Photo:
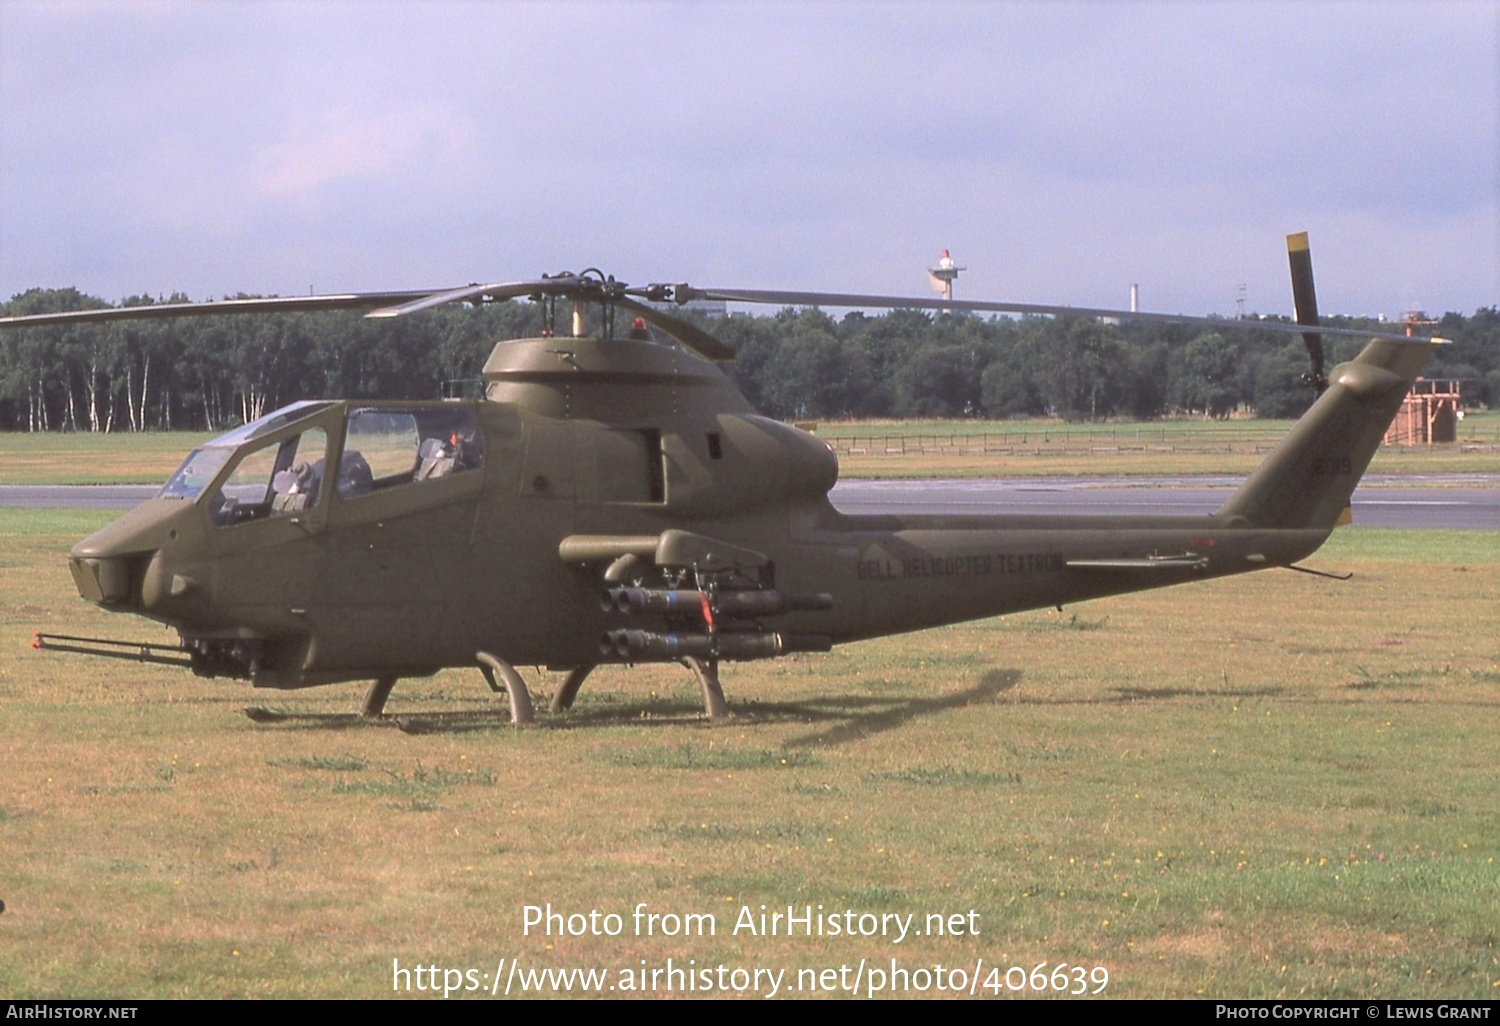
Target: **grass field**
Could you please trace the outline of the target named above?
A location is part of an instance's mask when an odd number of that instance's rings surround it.
[[[76,598],[62,554],[108,514],[0,510],[0,767],[0,994],[10,997],[382,996],[392,993],[393,965],[471,969],[486,991],[496,970],[600,967],[617,986],[622,973],[684,965],[785,971],[781,994],[822,981],[802,970],[880,969],[945,970],[1004,990],[1040,964],[1108,970],[1107,997],[1494,997],[1500,993],[1500,776],[1500,533],[1341,530],[1311,564],[1356,572],[1346,584],[1278,571],[950,628],[726,671],[733,720],[704,722],[685,670],[612,671],[590,679],[573,712],[524,731],[508,727],[474,671],[400,685],[387,711],[413,716],[415,733],[351,722],[358,686],[271,695],[173,670],[30,652],[32,629],[155,639],[149,625],[103,614]],[[738,914],[762,906],[881,914],[958,915],[962,935],[852,938],[735,935]],[[525,905],[621,915],[619,937],[525,934]],[[715,936],[636,936],[633,909],[662,914],[714,914]],[[282,724],[254,725],[239,710],[261,703],[296,715]],[[556,678],[526,670],[538,699]]]
[[[195,445],[211,436],[203,433],[181,432],[155,432],[106,434],[41,432],[37,433],[0,433],[0,485],[164,483]]]
[[[994,422],[966,421],[821,422],[815,429],[837,449],[843,477],[991,477],[1057,475],[1138,475],[1247,474],[1289,429],[1291,421],[1255,420],[1206,421],[1188,420],[1087,425],[1041,420]],[[0,433],[0,484],[98,484],[163,482],[205,434],[152,432],[137,434]],[[1380,449],[1370,469],[1373,473],[1500,474],[1500,413],[1480,412],[1465,418],[1458,443],[1429,447]]]
[[[843,477],[977,477],[1123,475],[1152,476],[1248,474],[1291,428],[1293,421],[1244,419],[1219,421],[1177,420],[1072,425],[1054,420],[985,421],[875,421],[819,423],[815,430],[837,450]],[[1370,471],[1379,474],[1500,474],[1500,415],[1487,411],[1470,414],[1460,425],[1458,442],[1438,446],[1384,447],[1377,452]]]

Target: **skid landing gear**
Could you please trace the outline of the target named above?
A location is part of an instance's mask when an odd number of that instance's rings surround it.
[[[534,715],[530,695],[522,678],[508,663],[489,653],[481,651],[475,654],[490,690],[499,693],[502,689],[507,693],[512,723],[517,725],[533,723]]]
[[[384,708],[394,687],[400,678],[394,676],[383,676],[373,681],[367,689],[357,714],[357,721],[384,721]],[[297,720],[328,724],[337,723],[347,724],[350,718],[348,714],[306,714],[286,713],[260,707],[248,707],[243,711],[253,721],[259,723],[274,723]]]
[[[587,665],[572,668],[559,685],[552,699],[549,707],[551,712],[559,712],[570,708],[586,677],[596,668],[592,665]]]
[[[729,717],[727,703],[719,683],[716,660],[705,660],[695,657],[685,657],[680,660],[681,664],[693,672],[699,683],[706,715],[712,719]],[[550,712],[560,712],[571,707],[584,681],[597,666],[589,665],[572,668],[559,685],[549,705]]]
[[[379,678],[372,683],[366,693],[359,712],[360,717],[364,719],[378,719],[382,716],[384,707],[398,679],[393,676]]]
[[[535,717],[531,696],[521,676],[509,663],[490,653],[481,651],[475,657],[489,687],[496,693],[504,692],[507,696],[511,722],[516,725],[532,724]],[[724,720],[731,716],[718,678],[718,660],[687,656],[677,660],[693,673],[699,684],[705,715],[711,720]],[[358,711],[358,719],[367,722],[388,721],[383,710],[399,678],[395,676],[382,676],[369,685]],[[575,667],[568,672],[551,699],[550,711],[559,712],[571,707],[584,681],[597,666],[592,664]],[[283,713],[259,707],[248,707],[244,711],[251,720],[260,723],[274,723],[289,720],[306,720],[349,723],[349,714],[317,715]],[[409,717],[397,717],[393,722],[404,731],[411,733],[429,733],[432,727]]]
[[[720,719],[729,717],[728,707],[718,679],[717,659],[704,660],[693,656],[687,656],[680,659],[681,663],[692,671],[698,679],[707,716],[711,719]]]

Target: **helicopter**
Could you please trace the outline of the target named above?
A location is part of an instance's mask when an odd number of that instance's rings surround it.
[[[758,415],[716,363],[733,359],[733,350],[670,308],[696,300],[1153,320],[1223,327],[1221,319],[1022,303],[694,287],[684,283],[631,286],[595,271],[449,289],[169,304],[1,318],[0,329],[83,321],[359,308],[375,319],[409,316],[445,303],[532,299],[544,313],[541,337],[498,342],[483,368],[483,398],[427,401],[302,400],[197,446],[154,497],[73,547],[67,565],[83,599],[176,628],[176,646],[38,633],[36,647],[184,666],[199,676],[241,679],[258,688],[291,689],[370,680],[359,715],[379,719],[396,682],[455,667],[478,667],[492,690],[506,694],[513,723],[533,721],[534,704],[517,665],[567,671],[549,702],[552,712],[570,708],[588,674],[603,664],[681,663],[696,676],[708,718],[728,716],[719,664],[830,650],[834,645],[1066,603],[1297,564],[1348,519],[1351,495],[1436,339],[1319,325],[1306,232],[1288,236],[1296,321],[1235,321],[1235,327],[1302,334],[1317,401],[1216,513],[1195,516],[842,514],[828,500],[840,468],[831,446],[806,430]],[[1324,372],[1321,336],[1352,335],[1368,340],[1354,359]],[[603,308],[600,331],[586,331],[588,305]],[[614,337],[617,313],[635,319],[627,337]],[[645,323],[673,338],[677,347],[652,339]]]

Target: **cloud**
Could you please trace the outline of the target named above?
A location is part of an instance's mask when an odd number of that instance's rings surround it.
[[[627,278],[711,277],[721,284],[925,290],[922,268],[946,245],[971,269],[959,285],[1020,299],[1118,303],[1131,280],[1160,303],[1187,311],[1228,310],[1242,281],[1259,309],[1285,309],[1280,234],[1311,229],[1323,287],[1347,309],[1395,312],[1405,290],[1429,305],[1468,309],[1500,300],[1498,7],[1466,3],[880,4],[336,3],[59,6],[0,0],[0,290],[72,283],[103,296],[171,289],[204,292],[406,287],[596,265]]]
[[[314,200],[331,186],[358,179],[373,180],[400,173],[410,173],[415,162],[447,159],[465,134],[450,116],[440,111],[420,107],[382,113],[377,117],[355,115],[343,110],[327,111],[316,118],[289,126],[280,140],[261,148],[252,158],[249,179],[254,190],[262,196],[274,199]]]

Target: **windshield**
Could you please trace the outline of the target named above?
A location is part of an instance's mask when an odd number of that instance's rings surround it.
[[[205,448],[194,450],[158,493],[158,497],[196,499],[214,478],[233,453],[231,448]]]
[[[291,404],[210,440],[192,452],[159,492],[157,497],[196,499],[212,481],[239,446],[297,421],[316,414],[334,405],[332,401],[315,401],[307,400]]]

